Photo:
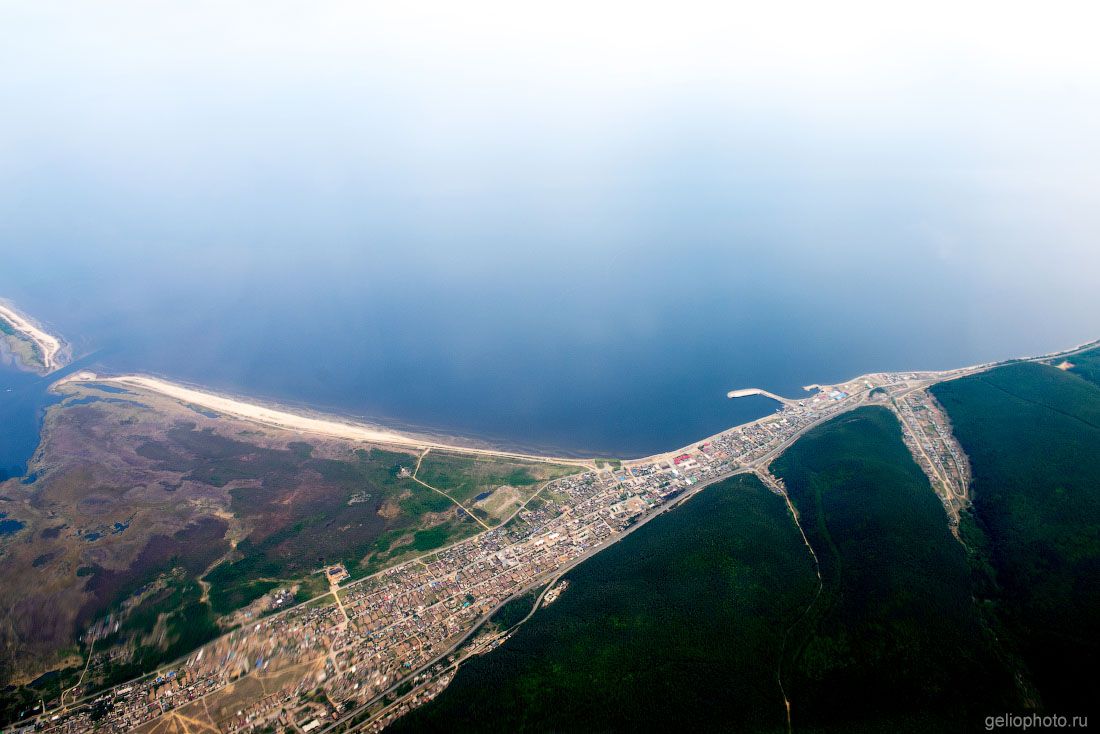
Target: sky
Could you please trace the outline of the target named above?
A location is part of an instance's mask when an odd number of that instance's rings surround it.
[[[941,174],[948,159],[958,181],[996,173],[999,186],[1038,187],[1045,206],[1066,207],[1075,223],[1096,204],[1100,136],[1093,134],[1100,105],[1100,56],[1094,49],[1098,12],[1087,3],[928,3],[904,7],[881,3],[500,3],[220,2],[0,2],[0,105],[0,179],[9,220],[67,197],[85,224],[140,223],[146,206],[154,219],[200,206],[236,212],[274,196],[288,200],[285,219],[272,215],[267,235],[372,194],[381,204],[358,213],[374,225],[399,210],[415,221],[425,210],[446,226],[474,200],[489,195],[545,201],[547,219],[564,220],[603,194],[675,177],[677,170],[658,157],[739,168],[794,170],[807,177],[842,170],[853,177],[891,164],[899,176],[921,176],[923,160]],[[1086,254],[1071,225],[1061,238],[1068,253]]]

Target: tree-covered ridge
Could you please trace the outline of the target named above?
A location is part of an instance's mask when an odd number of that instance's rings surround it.
[[[978,557],[979,594],[1000,628],[1001,634],[1021,658],[1042,708],[1063,713],[1088,709],[1100,684],[1094,663],[1100,653],[1100,479],[1100,386],[1088,380],[1088,369],[1079,376],[1047,365],[1020,363],[934,387],[933,392],[948,411],[958,438],[973,466],[973,510],[963,535]],[[1070,358],[1075,365],[1096,365],[1097,351]]]
[[[1068,368],[1070,372],[1079,376],[1099,386],[1100,386],[1100,348],[1096,348],[1080,354],[1074,355],[1067,360],[1072,366]]]
[[[823,580],[822,595],[793,633],[784,664],[786,686],[792,705],[792,722],[796,730],[839,731],[967,731],[992,710],[1016,702],[1010,676],[972,600],[966,553],[950,532],[945,510],[903,443],[897,420],[885,408],[869,407],[841,416],[809,432],[772,465],[784,480],[807,537],[818,556]]]

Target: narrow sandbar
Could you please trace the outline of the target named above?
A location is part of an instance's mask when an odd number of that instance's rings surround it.
[[[233,397],[224,396],[150,376],[133,375],[102,376],[82,370],[61,380],[56,385],[68,382],[91,382],[121,386],[148,391],[188,404],[233,417],[275,428],[368,443],[421,448],[443,449],[465,453],[587,466],[592,462],[586,460],[541,456],[464,446],[435,440],[422,436],[406,434],[382,427],[342,420],[335,417],[310,416]]]
[[[64,346],[61,340],[37,326],[29,319],[7,305],[0,303],[0,316],[15,330],[38,346],[42,356],[42,368],[48,373],[62,366],[60,356]],[[36,365],[26,365],[31,368]]]

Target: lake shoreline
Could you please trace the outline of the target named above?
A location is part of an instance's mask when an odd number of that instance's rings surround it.
[[[480,445],[469,439],[416,432],[404,432],[377,425],[314,411],[293,412],[286,407],[259,403],[255,399],[224,395],[156,377],[135,374],[107,376],[81,370],[56,382],[49,388],[55,393],[67,383],[107,384],[116,387],[150,391],[187,405],[193,405],[234,418],[243,419],[274,428],[368,443],[412,448],[450,450],[471,454],[590,465],[591,461],[587,459],[526,453]]]
[[[162,378],[139,374],[101,375],[88,370],[75,371],[50,385],[50,393],[61,392],[66,383],[106,384],[117,388],[149,391],[192,407],[196,406],[213,412],[279,429],[367,443],[410,448],[447,450],[478,455],[571,463],[581,466],[591,466],[594,461],[608,457],[593,455],[563,456],[540,452],[528,453],[466,438],[418,431],[404,431],[306,408],[295,409],[275,403],[264,403],[246,396],[221,394]],[[1066,349],[1034,356],[982,363],[944,371],[876,372],[858,376],[837,385],[878,382],[886,375],[931,376],[947,379],[1017,361],[1031,361],[1059,359],[1100,345],[1100,340],[1092,340]],[[617,457],[629,463],[647,461],[683,452],[698,444],[707,442],[732,429],[769,420],[773,414],[725,427],[722,431],[689,442],[678,448],[636,457]],[[799,405],[801,398],[785,398],[754,388],[729,391],[730,398],[763,395],[783,406]],[[815,384],[806,388],[825,393],[835,386]]]

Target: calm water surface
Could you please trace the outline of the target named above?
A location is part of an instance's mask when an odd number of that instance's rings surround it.
[[[741,20],[719,28],[680,11],[625,28],[620,17],[546,17],[559,31],[496,10],[485,28],[465,9],[449,20],[355,5],[332,15],[279,8],[181,6],[175,16],[139,7],[108,14],[48,4],[19,14],[1,52],[0,99],[19,114],[0,116],[0,294],[57,330],[104,371],[152,373],[229,392],[539,450],[632,456],[670,449],[775,409],[767,400],[726,400],[728,389],[754,386],[785,394],[869,371],[948,367],[1060,348],[1100,336],[1100,151],[1096,134],[1100,95],[1088,68],[1048,58],[1029,43],[1009,44],[1007,62],[947,23],[948,37],[919,49],[862,28],[823,11],[822,20],[861,37],[851,44],[816,30],[800,42],[780,11],[772,41]],[[33,444],[41,385],[25,375],[2,375],[3,466],[18,465]],[[1030,53],[1038,64],[1031,74],[1017,64]]]
[[[726,400],[726,390],[752,385],[795,396],[805,383],[837,381],[867,371],[947,367],[1058,348],[1097,336],[1096,294],[1061,292],[1020,273],[1007,289],[973,269],[930,257],[913,234],[909,247],[878,248],[863,240],[822,239],[820,250],[787,259],[774,242],[787,234],[733,230],[725,243],[689,230],[650,236],[649,247],[604,247],[554,260],[552,244],[523,254],[524,243],[539,234],[445,259],[428,250],[325,245],[161,250],[63,247],[48,259],[16,252],[0,276],[0,291],[75,343],[78,353],[96,352],[90,366],[107,371],[152,373],[225,391],[532,449],[631,456],[669,449],[775,410],[767,399]],[[0,369],[0,466],[17,467],[34,449],[45,380]],[[863,220],[842,229],[845,235],[875,240],[900,228]]]

